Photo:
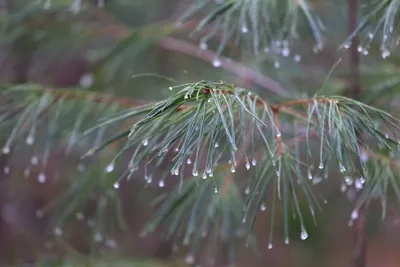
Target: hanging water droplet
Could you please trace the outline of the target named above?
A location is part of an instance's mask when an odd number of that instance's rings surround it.
[[[360,44],[357,48],[357,50],[360,54],[363,50],[362,45],[361,47]]]
[[[241,31],[241,32],[245,34],[249,32],[249,30],[246,26],[242,26]]]
[[[106,168],[106,172],[109,173],[113,172],[115,166],[114,162],[110,163]]]
[[[278,69],[279,67],[280,69],[280,63],[277,61],[275,61],[274,64],[274,68]]]
[[[185,262],[190,265],[194,264],[195,260],[194,256],[192,254],[188,254],[185,259]]]
[[[37,165],[39,161],[39,160],[37,156],[33,156],[30,161],[32,165]]]
[[[385,137],[387,139],[389,139],[389,136],[386,132]]]
[[[103,240],[103,236],[99,233],[97,233],[99,232],[95,233],[93,239],[94,237],[94,241],[98,243],[102,241]]]
[[[257,162],[256,159],[252,159],[252,165],[255,166],[256,166]]]
[[[62,229],[58,227],[54,229],[53,232],[56,236],[61,236],[63,233]]]
[[[8,175],[9,173],[10,175],[10,171],[11,171],[9,166],[5,166],[3,169],[4,174]]]
[[[113,184],[113,186],[115,189],[119,189],[120,186],[118,182],[117,182]]]
[[[26,144],[30,146],[31,145],[33,145],[35,140],[34,137],[35,136],[29,135],[26,139]]]
[[[245,166],[248,171],[250,168],[250,163],[248,162],[247,161]]]
[[[250,192],[250,188],[251,187],[247,186],[244,192],[247,196]]]
[[[44,183],[45,183],[47,179],[44,173],[40,173],[38,177],[38,182],[43,184]]]
[[[355,183],[355,187],[357,190],[361,190],[363,188],[363,184],[360,179],[356,179],[354,185]]]
[[[270,49],[269,47],[265,47],[264,50],[265,53],[269,53]]]
[[[364,177],[360,177],[360,179],[359,179],[362,185],[363,184],[366,182],[366,181]]]
[[[359,216],[358,210],[353,210],[353,212],[351,214],[351,218],[352,220],[356,220]]]
[[[198,175],[198,171],[195,169],[193,169],[192,174],[193,176],[197,177]]]
[[[174,175],[177,176],[179,175],[179,168],[177,167],[174,172]]]
[[[313,178],[312,182],[314,185],[319,184],[322,180],[322,178],[320,177],[314,177],[314,180]]]
[[[273,247],[272,243],[269,243],[268,245],[268,249],[272,249]]]
[[[214,193],[218,193],[218,188],[216,186],[214,189]]]
[[[172,91],[174,89],[172,87],[168,87],[170,88],[168,89]]]
[[[246,217],[243,217],[242,219],[242,223],[246,223],[247,220]]]
[[[148,144],[148,139],[144,139],[146,140],[143,140],[142,144],[144,145],[142,146],[147,146]]]
[[[369,158],[369,156],[367,152],[366,151],[362,151],[360,155],[360,160],[363,162],[367,162]]]
[[[205,173],[203,173],[202,178],[205,179],[207,178],[207,174]]]
[[[38,219],[39,217],[39,219],[43,217],[44,215],[43,211],[41,210],[36,210],[35,214]]]
[[[324,164],[321,162],[319,165],[319,169],[323,169],[324,168]]]
[[[192,164],[192,162],[190,158],[188,158],[186,162],[188,165]]]
[[[82,212],[78,212],[76,215],[76,219],[80,221],[82,221],[84,218],[84,214]]]
[[[278,131],[276,135],[277,137],[281,137],[281,132]]]
[[[369,54],[369,51],[366,49],[364,49],[362,53],[363,53],[364,57],[365,56]]]
[[[341,192],[345,192],[347,189],[347,188],[346,184],[341,184],[340,190]]]
[[[351,177],[345,176],[347,177],[344,177],[345,182],[347,186],[351,186],[353,183],[353,179]]]
[[[371,32],[369,32],[368,35],[369,38],[372,39],[374,38],[374,34]]]
[[[300,62],[301,60],[301,56],[297,54],[294,56],[294,61],[296,62]]]
[[[287,47],[283,47],[281,52],[284,57],[288,57],[290,54],[290,49]]]
[[[147,182],[148,184],[152,183],[152,176],[148,176],[147,178]]]
[[[179,148],[178,147],[174,149],[175,152],[179,152]]]
[[[231,167],[231,171],[233,174],[236,170],[235,171],[235,166],[233,164]]]
[[[348,42],[343,45],[343,46],[345,49],[349,49],[351,44],[351,42]]]
[[[10,148],[8,146],[4,146],[6,147],[3,147],[2,152],[5,156],[6,155],[10,153]]]
[[[308,169],[308,179],[311,180],[312,180],[313,177],[310,169]]]
[[[219,143],[217,143],[219,142],[215,143],[214,147],[217,148],[219,147]]]
[[[390,56],[390,51],[386,49],[385,48],[382,52],[382,54],[381,54],[383,59],[385,59]]]
[[[217,68],[221,67],[222,63],[221,62],[218,58],[215,58],[212,63],[212,65],[216,68]]]
[[[284,242],[286,243],[284,244],[289,244],[289,238],[286,238]]]
[[[302,240],[306,240],[308,238],[308,234],[306,230],[304,229],[303,228],[300,235],[301,239]]]
[[[208,46],[206,42],[205,41],[201,41],[199,45],[201,51],[202,50],[204,50],[202,51],[207,50]]]
[[[262,202],[260,209],[261,211],[265,211],[267,209],[265,204],[263,203]]]
[[[341,164],[340,163],[339,168],[340,172],[343,173],[346,171],[345,167]]]

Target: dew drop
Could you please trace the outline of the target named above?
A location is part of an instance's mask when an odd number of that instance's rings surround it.
[[[249,30],[246,26],[242,26],[241,31],[241,32],[245,34],[249,32]]]
[[[386,49],[383,50],[381,55],[383,59],[385,59],[390,56],[390,51]]]
[[[357,50],[360,54],[363,50],[362,45],[361,47],[360,44],[357,48]]]
[[[212,63],[213,67],[217,68],[221,67],[222,63],[221,62],[218,58],[215,58]]]
[[[294,56],[294,61],[296,62],[300,62],[301,60],[301,56],[297,54]]]
[[[144,139],[146,140],[143,140],[142,144],[144,145],[142,146],[147,146],[148,144],[148,139]]]
[[[161,189],[162,188],[166,185],[165,184],[164,180],[159,180],[158,185]]]
[[[40,173],[38,177],[38,182],[43,184],[44,183],[45,183],[47,179],[44,173]]]
[[[84,218],[84,214],[82,212],[78,212],[76,215],[76,219],[80,221],[82,221]]]
[[[30,146],[34,144],[35,138],[34,140],[34,136],[30,135],[26,138],[26,144]]]
[[[281,52],[284,57],[288,57],[290,54],[290,49],[288,47],[284,47]]]
[[[264,50],[265,53],[269,53],[270,49],[271,48],[265,47]]]
[[[345,167],[341,164],[340,163],[339,168],[340,172],[343,173],[346,171]]]
[[[188,254],[185,259],[185,262],[190,265],[194,264],[195,260],[194,256],[192,254]]]
[[[63,233],[62,229],[58,227],[54,229],[53,232],[56,236],[61,236]]]
[[[179,168],[176,168],[174,171],[174,175],[177,175],[175,176],[179,175]]]
[[[179,148],[178,147],[174,149],[175,152],[179,152]]]
[[[345,49],[349,49],[351,44],[352,43],[348,42],[343,45],[343,46]]]
[[[207,174],[205,173],[203,173],[202,176],[203,179],[206,179],[207,178]]]
[[[256,159],[252,159],[252,165],[255,166],[256,166],[257,162]]]
[[[235,171],[235,166],[233,164],[231,167],[231,171],[233,174],[236,170]]]
[[[273,247],[272,243],[269,243],[268,245],[268,249],[272,249]]]
[[[208,49],[208,46],[206,42],[202,41],[203,42],[200,42],[199,46],[201,51],[202,49],[203,51]]]
[[[6,147],[3,147],[2,152],[5,156],[6,155],[10,153],[10,148],[8,146],[4,146]]]
[[[192,174],[193,176],[197,177],[198,175],[198,171],[195,169],[193,169]]]
[[[152,183],[152,176],[148,176],[147,178],[147,182],[148,184]]]
[[[276,136],[279,137],[281,137],[281,132],[277,132]]]
[[[347,176],[343,179],[345,179],[345,182],[347,186],[351,186],[353,183],[353,179],[350,177]]]
[[[306,230],[304,229],[302,229],[300,237],[301,237],[301,240],[306,240],[308,238],[308,234]]]
[[[363,182],[362,184],[361,179],[356,179],[355,182],[355,187],[357,190],[361,190],[363,187]]]
[[[189,159],[188,158],[186,162],[188,165],[192,164],[192,162],[190,158]]]
[[[322,170],[324,167],[323,163],[320,163],[319,168],[320,169]]]
[[[113,162],[109,164],[106,168],[106,172],[109,173],[113,172],[115,165]]]
[[[289,244],[289,238],[286,238],[284,242],[286,243],[284,244]]]
[[[368,35],[369,38],[372,39],[374,38],[374,34],[371,32],[369,32]]]
[[[98,243],[102,241],[103,240],[103,236],[99,233],[95,233],[94,236],[94,241]]]
[[[250,163],[248,162],[247,161],[245,166],[248,171],[250,168]]]
[[[343,183],[340,188],[341,193],[342,192],[345,192],[347,188],[346,184]]]
[[[363,53],[364,57],[365,56],[369,54],[369,51],[366,49],[364,49],[362,53]]]
[[[247,186],[244,193],[247,195],[250,193],[250,190],[249,186]]]
[[[278,69],[279,67],[280,69],[280,63],[277,61],[275,61],[274,64],[274,68]]]
[[[265,211],[267,209],[265,204],[263,203],[262,202],[260,209],[261,211]]]
[[[214,189],[214,193],[218,193],[218,188],[216,186]]]
[[[360,177],[360,179],[359,179],[362,185],[363,184],[366,182],[366,181],[364,177]]]
[[[9,173],[10,175],[10,171],[11,171],[9,166],[5,166],[3,169],[4,174],[8,175]]]
[[[214,147],[217,148],[219,147],[219,143],[215,143]]]
[[[311,180],[312,180],[313,177],[310,169],[308,169],[308,179]]]
[[[172,91],[174,89],[172,87],[168,87],[170,88],[168,89]]]
[[[117,182],[113,184],[113,186],[115,189],[119,189],[120,186],[118,182]]]
[[[32,165],[37,165],[39,161],[39,160],[37,156],[33,156],[30,161]]]

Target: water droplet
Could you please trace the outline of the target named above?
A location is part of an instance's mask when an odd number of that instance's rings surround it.
[[[63,233],[62,229],[58,227],[54,229],[53,232],[56,236],[61,236]]]
[[[351,214],[351,218],[352,220],[356,220],[359,216],[358,210],[353,210]]]
[[[301,56],[297,54],[294,56],[294,61],[296,62],[300,62],[301,60]]]
[[[250,163],[248,162],[247,161],[245,166],[248,171],[250,168]]]
[[[347,188],[346,184],[342,183],[344,184],[341,184],[340,190],[341,192],[345,192],[347,189]]]
[[[245,34],[249,32],[249,30],[246,26],[242,26],[241,31],[241,32]]]
[[[252,159],[252,165],[255,166],[256,166],[257,162],[256,159]]]
[[[43,184],[44,183],[45,183],[47,179],[44,173],[40,173],[38,177],[38,182]]]
[[[120,186],[118,182],[117,182],[113,184],[113,186],[115,189],[119,189]]]
[[[143,140],[142,144],[144,145],[142,146],[147,146],[148,144],[148,139],[144,139],[146,140]]]
[[[38,219],[39,217],[39,219],[43,217],[44,215],[43,211],[41,210],[36,210],[35,214]]]
[[[289,238],[286,238],[284,242],[286,243],[284,244],[289,244]]]
[[[30,146],[31,145],[33,145],[35,140],[34,137],[35,136],[29,135],[26,139],[26,144]]]
[[[271,48],[265,47],[264,50],[265,53],[269,53],[270,49]]]
[[[174,171],[174,175],[176,176],[179,175],[179,168],[176,168]]]
[[[357,190],[361,190],[363,188],[363,184],[360,179],[356,179],[355,182],[355,187]]]
[[[341,164],[340,163],[339,168],[340,172],[343,173],[346,171],[345,167]]]
[[[172,87],[168,87],[170,88],[168,89],[172,91],[174,89]]]
[[[94,78],[92,74],[90,73],[86,73],[82,75],[80,79],[79,83],[82,88],[88,88],[92,86],[94,82]]]
[[[281,52],[284,57],[288,57],[290,54],[290,49],[287,47],[283,47]]]
[[[233,164],[231,167],[231,171],[233,174],[236,170],[235,171],[235,166]]]
[[[251,187],[247,186],[244,193],[247,195],[250,193],[250,188]]]
[[[242,223],[246,223],[247,220],[245,216],[244,218],[243,216]]]
[[[362,184],[364,184],[366,181],[364,177],[360,177],[360,179],[359,179]]]
[[[5,156],[6,155],[10,153],[10,149],[7,145],[6,147],[3,147],[2,152]]]
[[[357,48],[357,50],[360,54],[363,50],[362,45],[361,47],[360,44]]]
[[[3,169],[4,174],[8,175],[9,173],[10,175],[10,171],[11,171],[9,166],[5,166]]]
[[[300,237],[301,237],[301,240],[306,240],[308,238],[308,234],[306,230],[304,229],[302,229]]]
[[[347,186],[351,186],[353,183],[353,179],[350,177],[346,176],[344,179]]]
[[[363,53],[364,57],[365,56],[369,54],[369,51],[366,49],[364,49],[362,53]]]
[[[343,46],[345,49],[349,49],[351,44],[351,42],[348,42],[343,45]]]
[[[186,162],[188,165],[192,164],[192,162],[190,158],[189,159],[188,158]]]
[[[311,180],[312,180],[313,177],[310,169],[308,169],[308,179]]]
[[[152,183],[152,176],[148,176],[147,178],[147,182],[148,184]]]
[[[219,143],[217,143],[219,142],[215,143],[214,147],[217,148],[219,147]]]
[[[178,147],[174,149],[175,152],[179,152],[179,148]]]
[[[385,48],[382,52],[382,54],[381,54],[383,59],[385,59],[390,56],[390,51],[386,49]]]
[[[94,241],[97,242],[101,242],[103,240],[103,236],[99,233],[95,233],[94,236]]]
[[[314,185],[319,184],[322,180],[322,178],[320,177],[314,177],[314,178],[312,182]]]
[[[268,249],[272,249],[273,247],[272,243],[269,243],[268,245]]]
[[[385,134],[385,138],[388,139],[389,139],[389,135],[387,134]]]
[[[195,169],[193,169],[192,174],[193,176],[197,177],[198,175],[198,171]]]
[[[207,174],[205,173],[203,173],[202,178],[205,179],[207,178]]]
[[[280,63],[277,61],[275,61],[274,64],[274,68],[278,69],[279,67],[280,69]]]
[[[360,155],[360,160],[363,162],[367,162],[369,158],[369,156],[367,152],[366,151],[362,151]]]
[[[106,172],[109,173],[113,172],[115,165],[113,162],[109,164],[106,168]]]
[[[260,209],[261,211],[265,211],[267,209],[265,204],[263,203],[262,202]]]
[[[76,215],[76,219],[80,221],[82,221],[84,218],[84,214],[82,212],[78,212]]]
[[[190,265],[194,264],[195,260],[194,256],[192,254],[188,254],[185,259],[185,262]]]
[[[216,68],[221,67],[222,63],[221,62],[218,58],[215,58],[212,63],[212,65]]]
[[[371,32],[369,32],[368,35],[369,38],[372,39],[374,38],[374,34]]]
[[[320,163],[319,168],[319,169],[323,169],[324,168],[324,164],[322,163]]]
[[[281,132],[278,131],[276,135],[277,137],[281,137]]]
[[[37,165],[39,161],[39,160],[37,156],[33,156],[30,161],[32,165]]]
[[[208,46],[206,42],[202,41],[201,41],[199,45],[201,51],[202,50],[204,50],[202,51],[207,50]]]
[[[214,193],[218,193],[218,188],[216,186],[214,189]]]

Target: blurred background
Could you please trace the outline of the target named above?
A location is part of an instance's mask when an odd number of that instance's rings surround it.
[[[325,24],[326,45],[320,53],[314,53],[312,36],[304,35],[289,57],[270,58],[265,55],[255,56],[243,47],[232,46],[220,55],[215,54],[219,41],[211,40],[206,51],[200,50],[198,37],[190,35],[194,24],[187,23],[178,31],[171,34],[162,27],[180,18],[191,2],[183,0],[125,0],[83,1],[82,7],[73,6],[72,1],[62,0],[0,0],[1,24],[0,51],[0,84],[35,83],[51,88],[81,88],[90,92],[103,93],[142,102],[162,100],[170,94],[168,87],[180,83],[202,80],[222,80],[251,89],[272,102],[278,95],[260,86],[255,77],[267,77],[280,84],[280,88],[294,97],[300,95],[312,95],[326,81],[326,94],[345,94],[347,80],[345,76],[349,73],[347,51],[337,49],[347,37],[346,0],[311,0],[311,5]],[[46,168],[46,182],[37,182],[43,171],[35,161],[35,150],[20,150],[18,154],[0,156],[0,231],[0,266],[185,266],[185,248],[176,251],[176,244],[163,238],[158,232],[142,239],[139,234],[144,224],[154,210],[149,203],[163,191],[171,189],[172,181],[162,188],[144,183],[140,171],[119,190],[127,230],[114,227],[111,235],[96,232],[94,226],[100,219],[92,217],[96,205],[89,205],[61,229],[50,228],[51,212],[43,213],[41,209],[56,199],[66,188],[64,180],[72,176],[77,179],[86,166],[81,165],[80,156],[88,150],[83,143],[67,156],[54,148]],[[243,242],[237,244],[236,266],[297,266],[351,266],[353,240],[352,229],[347,225],[355,193],[351,188],[342,192],[340,179],[331,179],[317,185],[327,202],[322,213],[317,214],[317,225],[310,228],[308,240],[294,240],[288,245],[284,244],[282,234],[277,230],[273,249],[267,250],[269,215],[262,214],[256,224],[256,236],[259,241],[259,252],[246,249]],[[380,220],[380,203],[372,203],[367,216],[367,266],[400,266],[400,210],[390,209],[385,221]],[[378,44],[373,44],[362,60],[364,99],[369,103],[399,115],[398,94],[381,97],[382,90],[398,91],[398,79],[385,82],[398,74],[396,54],[382,60]],[[229,266],[222,243],[214,266]],[[131,36],[131,32],[152,25],[148,35]],[[342,61],[327,82],[327,75],[340,57]],[[215,67],[215,58],[226,59],[221,67]],[[9,133],[0,133],[0,143],[4,143]],[[202,259],[202,266],[211,266],[210,259]],[[340,175],[332,169],[330,176]],[[305,218],[311,225],[313,219]]]

